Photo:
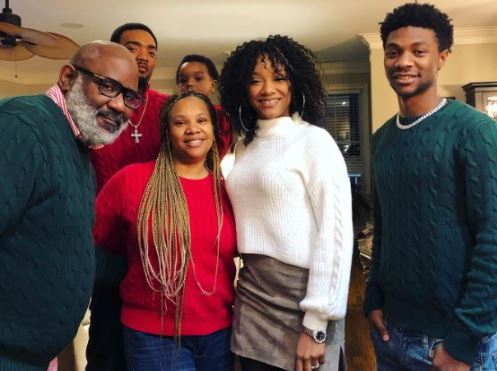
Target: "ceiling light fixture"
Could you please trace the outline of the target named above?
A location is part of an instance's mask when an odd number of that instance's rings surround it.
[[[25,60],[31,58],[35,55],[52,59],[69,59],[75,52],[79,45],[66,36],[51,32],[44,32],[32,29],[21,27],[21,17],[13,13],[9,6],[9,0],[5,0],[5,7],[0,14],[0,60],[15,61]]]

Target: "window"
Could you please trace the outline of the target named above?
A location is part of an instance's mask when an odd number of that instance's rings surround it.
[[[360,134],[359,101],[359,93],[352,93],[348,94],[328,94],[326,98],[325,123],[325,128],[333,137],[340,149],[345,159],[352,185],[353,191],[360,191],[361,179],[364,172],[364,166],[361,155]]]

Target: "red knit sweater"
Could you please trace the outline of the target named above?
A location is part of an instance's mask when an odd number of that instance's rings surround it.
[[[233,259],[236,249],[236,233],[232,209],[224,189],[222,196],[224,215],[221,237],[217,283],[214,295],[208,296],[200,292],[199,283],[205,291],[212,291],[215,273],[217,250],[215,242],[217,230],[216,216],[212,180],[212,174],[203,179],[197,180],[180,178],[188,206],[191,235],[191,249],[195,270],[195,276],[190,260],[186,279],[181,335],[205,335],[231,326],[234,295],[233,284],[235,269]],[[151,290],[146,282],[138,248],[136,223],[139,206],[145,187],[153,171],[154,161],[144,164],[136,164],[128,166],[114,175],[104,187],[96,199],[96,217],[94,231],[96,246],[126,255],[128,262],[128,272],[120,287],[123,304],[121,319],[124,325],[133,329],[147,333],[173,336],[175,332],[175,307],[168,302],[167,310],[162,319],[160,313],[160,295]]]
[[[220,105],[214,105],[217,113],[219,124],[219,132],[218,149],[221,160],[230,150],[231,144],[232,144],[234,135],[232,130],[231,125],[223,109]]]

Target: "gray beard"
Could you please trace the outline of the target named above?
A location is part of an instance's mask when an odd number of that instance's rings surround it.
[[[123,121],[123,115],[112,112],[113,113],[107,113],[102,110],[98,110],[92,107],[84,93],[82,76],[78,76],[74,84],[66,94],[65,99],[68,110],[88,145],[103,144],[109,144],[115,141],[118,136],[126,129],[128,123]],[[110,132],[99,126],[97,119],[98,115],[104,115],[106,114],[111,114],[118,118],[120,124],[115,132]]]

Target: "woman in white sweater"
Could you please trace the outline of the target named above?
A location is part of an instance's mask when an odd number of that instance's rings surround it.
[[[239,277],[231,349],[240,356],[243,371],[286,370],[337,370],[344,341],[344,318],[346,310],[353,241],[350,183],[342,154],[329,133],[322,128],[325,107],[324,94],[312,52],[288,37],[276,35],[263,40],[250,41],[238,47],[226,61],[220,80],[221,102],[233,126],[245,139],[237,145],[234,166],[227,179],[227,189],[233,205],[237,228],[237,241],[243,264]]]

